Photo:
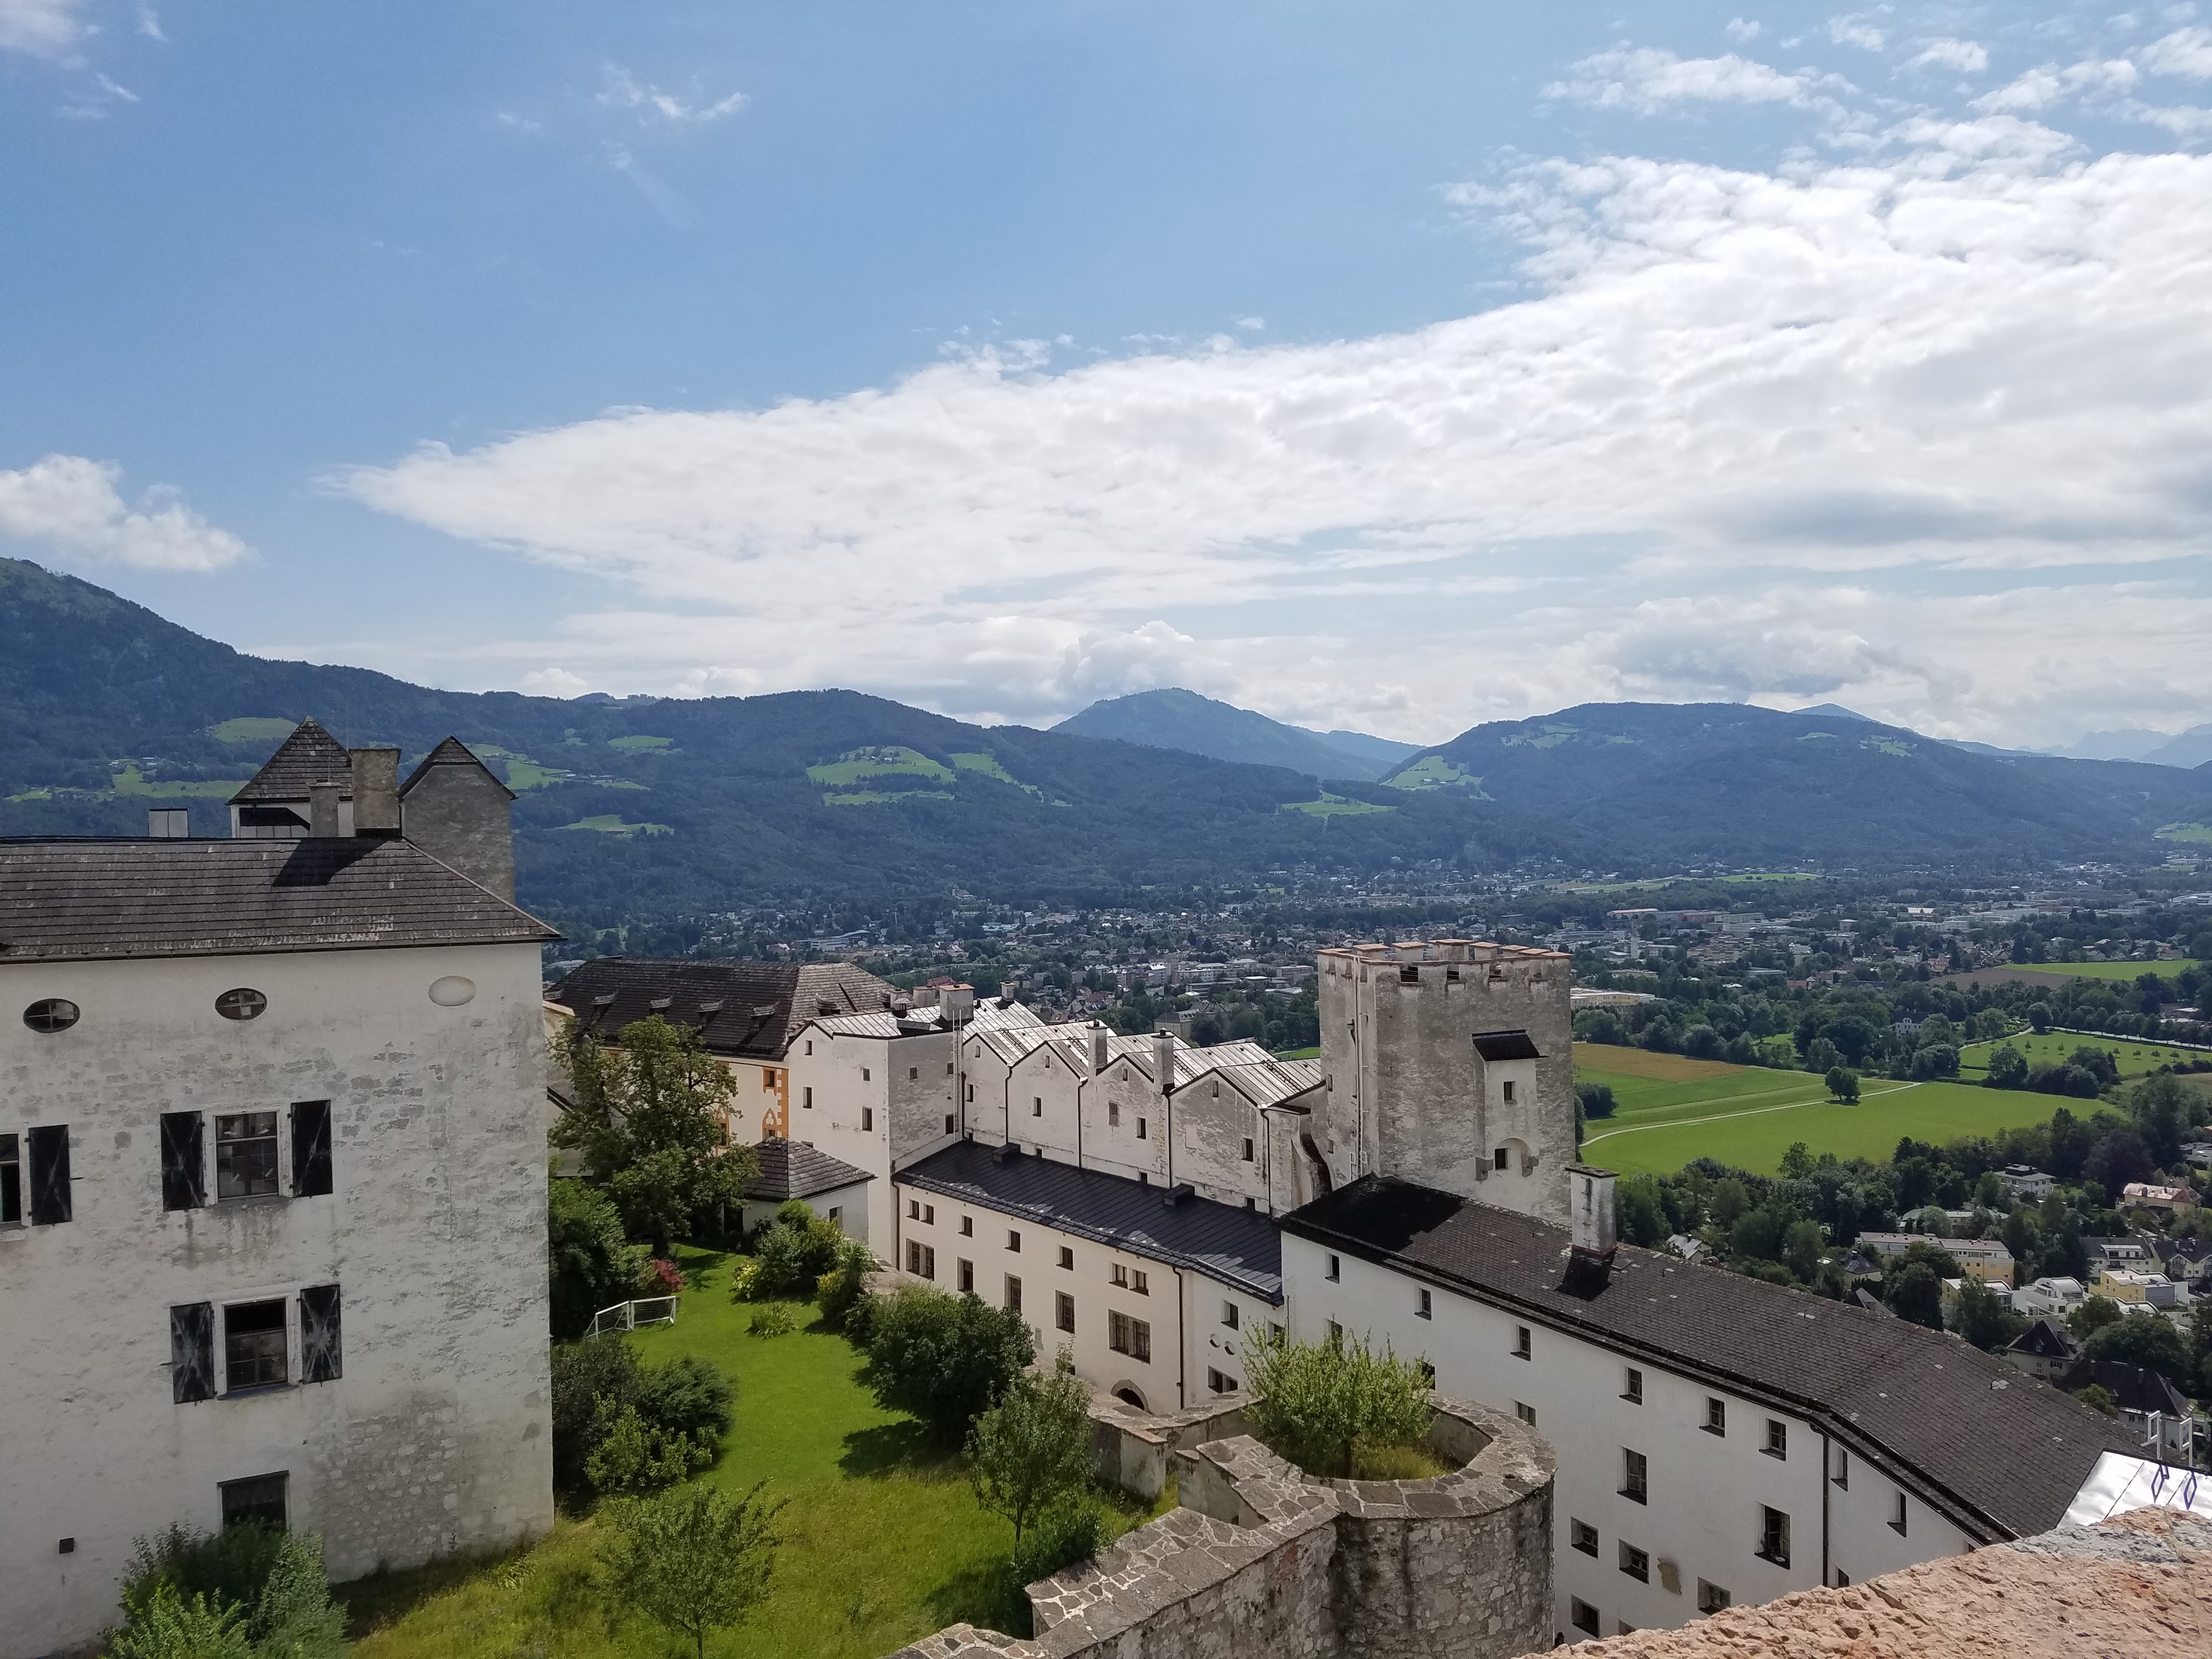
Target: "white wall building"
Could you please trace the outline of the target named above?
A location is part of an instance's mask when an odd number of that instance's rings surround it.
[[[0,844],[0,1328],[10,1373],[0,1410],[0,1656],[15,1659],[89,1639],[118,1618],[117,1591],[137,1536],[258,1516],[321,1534],[334,1578],[524,1540],[552,1523],[539,950],[552,931],[400,836],[386,752],[370,751],[369,785],[356,792],[360,836]]]

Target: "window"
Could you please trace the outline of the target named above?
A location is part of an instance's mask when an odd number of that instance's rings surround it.
[[[1140,1116],[1137,1121],[1137,1138],[1141,1140],[1148,1139],[1147,1120]]]
[[[1005,1279],[1004,1306],[1007,1310],[1018,1313],[1022,1307],[1022,1281],[1018,1276],[1007,1275]]]
[[[909,1067],[909,1080],[918,1080],[919,1073],[918,1067]]]
[[[267,997],[258,991],[246,987],[226,991],[218,996],[215,1004],[216,1012],[224,1018],[239,1022],[251,1021],[267,1010]]]
[[[1060,1292],[1055,1295],[1055,1324],[1058,1330],[1073,1334],[1076,1328],[1076,1310],[1074,1298],[1070,1293]]]
[[[1618,1565],[1621,1572],[1640,1582],[1650,1582],[1650,1559],[1647,1552],[1620,1540],[1618,1547]]]
[[[778,1071],[775,1068],[770,1067],[762,1070],[763,1085],[764,1091],[774,1091],[778,1085]],[[864,1079],[866,1074],[864,1070]]]
[[[1834,1587],[1840,1588],[1848,1587],[1851,1582],[1847,1573],[1839,1568],[1834,1571]]]
[[[1525,1326],[1516,1326],[1516,1344],[1511,1356],[1525,1360],[1532,1359],[1532,1342],[1530,1328]]]
[[[18,1136],[10,1134],[0,1134],[0,1225],[21,1225],[22,1219],[22,1182]]]
[[[907,1271],[911,1276],[934,1280],[934,1248],[923,1245],[915,1241],[908,1240],[907,1247]]]
[[[64,999],[46,999],[33,1002],[23,1011],[22,1020],[27,1028],[42,1034],[54,1034],[67,1030],[76,1023],[80,1017],[79,1006]]]
[[[871,1069],[864,1066],[861,1070],[861,1078],[864,1083],[871,1080]]]
[[[227,1306],[223,1311],[226,1393],[283,1384],[289,1381],[285,1306],[281,1300]]]
[[[1648,1503],[1648,1462],[1644,1455],[1638,1451],[1623,1449],[1623,1483],[1619,1494],[1639,1504]]]
[[[1498,1171],[1506,1171],[1509,1167],[1509,1153],[1507,1148],[1502,1146],[1496,1149],[1493,1153],[1493,1169]]]
[[[1417,1291],[1417,1305],[1415,1310],[1418,1317],[1426,1320],[1432,1318],[1432,1298],[1431,1291],[1425,1287]]]
[[[1109,1282],[1118,1287],[1127,1288],[1128,1283],[1127,1266],[1123,1264],[1116,1263],[1110,1266],[1109,1275]]]
[[[1766,1425],[1766,1443],[1763,1449],[1765,1455],[1781,1460],[1787,1460],[1787,1426],[1782,1420],[1769,1419]]]
[[[330,1101],[296,1102],[290,1109],[292,1140],[292,1182],[294,1197],[327,1195],[334,1191],[331,1141],[331,1112]]]
[[[1626,1636],[1635,1633],[1638,1627],[1624,1620],[1618,1620],[1616,1632],[1620,1636]]]
[[[1642,1371],[1636,1368],[1626,1368],[1625,1371],[1624,1388],[1620,1397],[1625,1401],[1640,1405],[1644,1399],[1644,1379]]]
[[[1775,1565],[1787,1568],[1790,1560],[1790,1517],[1785,1513],[1770,1507],[1762,1507],[1762,1525],[1758,1554]]]
[[[1109,1347],[1114,1352],[1124,1354],[1140,1362],[1149,1363],[1151,1358],[1149,1323],[1119,1312],[1109,1312]]]
[[[973,1217],[963,1214],[959,1221],[959,1234],[963,1237],[973,1237]]]
[[[1599,1554],[1599,1535],[1596,1528],[1578,1519],[1570,1519],[1571,1543],[1574,1549],[1594,1558]]]
[[[1575,1628],[1591,1637],[1598,1637],[1601,1632],[1601,1620],[1598,1609],[1577,1598],[1571,1598],[1571,1620]]]
[[[924,1224],[934,1225],[934,1209],[933,1204],[925,1203],[922,1206],[921,1218]]]
[[[953,1062],[948,1061],[945,1066],[945,1073],[948,1077],[955,1075],[955,1066]]]
[[[220,1483],[222,1522],[224,1527],[255,1522],[279,1532],[288,1526],[287,1506],[288,1473],[277,1473]]]
[[[1905,1494],[1900,1491],[1896,1494],[1892,1517],[1888,1522],[1890,1528],[1901,1536],[1907,1534],[1907,1515]]]
[[[1516,1401],[1514,1407],[1516,1417],[1524,1423],[1533,1427],[1536,1422],[1536,1414],[1534,1407],[1523,1402]]]
[[[216,1189],[219,1200],[274,1194],[278,1192],[276,1114],[272,1111],[220,1115],[216,1120]]]
[[[1253,1138],[1248,1137],[1243,1139],[1243,1161],[1249,1163],[1255,1162],[1255,1142]]]
[[[1724,1401],[1713,1397],[1707,1397],[1705,1419],[1703,1426],[1705,1431],[1717,1436],[1726,1437],[1726,1406]]]
[[[972,1082],[966,1085],[965,1089],[965,1101],[969,1103],[972,1103],[974,1100],[974,1085]]]
[[[1241,1386],[1239,1380],[1214,1368],[1209,1368],[1207,1373],[1208,1386],[1212,1394],[1218,1395],[1237,1392]]]
[[[1343,1341],[1343,1329],[1340,1322],[1333,1319],[1327,1322],[1327,1345],[1332,1348],[1340,1348]]]
[[[919,1200],[908,1199],[908,1216],[909,1219],[919,1219],[921,1212]]]
[[[955,1116],[951,1114],[946,1114],[944,1120],[944,1133],[949,1136],[955,1132]]]
[[[1284,1325],[1270,1321],[1267,1326],[1267,1339],[1272,1344],[1281,1345],[1285,1340],[1285,1330]]]
[[[1732,1601],[1730,1592],[1700,1578],[1698,1582],[1698,1607],[1701,1613],[1709,1614],[1729,1608]]]
[[[337,1380],[343,1376],[339,1286],[331,1285],[305,1288],[300,1297],[301,1382],[305,1385]]]
[[[802,1109],[811,1109],[813,1106],[811,1085],[806,1085],[802,1090]]]
[[[861,1109],[861,1121],[860,1127],[863,1133],[872,1132],[872,1109],[864,1106]]]
[[[26,1134],[29,1189],[29,1218],[33,1225],[57,1224],[70,1222],[74,1212],[67,1126],[42,1126],[30,1128]]]
[[[1042,1118],[1042,1097],[1033,1097],[1033,1104],[1032,1114],[1033,1117]]]
[[[204,1173],[204,1117],[198,1111],[161,1114],[159,1127],[162,1206],[165,1212],[198,1208],[206,1202]]]
[[[1229,1329],[1235,1330],[1240,1328],[1240,1310],[1235,1303],[1224,1300],[1222,1305],[1221,1323]]]
[[[1065,1270],[1073,1270],[1075,1265],[1073,1251],[1071,1247],[1063,1246],[1059,1249],[1059,1267]]]
[[[1504,1104],[1513,1104],[1516,1101],[1516,1083],[1511,1080],[1505,1080],[1502,1085],[1502,1100]]]
[[[1131,1273],[1129,1287],[1135,1294],[1148,1295],[1148,1274],[1145,1269],[1133,1269]]]
[[[827,1218],[834,1224],[842,1225],[842,1206],[831,1206],[827,1212]]]
[[[1340,1259],[1336,1254],[1329,1254],[1327,1258],[1325,1279],[1332,1283],[1340,1281]]]
[[[1019,1253],[1021,1249],[1021,1233],[1018,1231],[1009,1229],[1006,1248],[1010,1253]]]
[[[1849,1483],[1849,1455],[1847,1451],[1841,1448],[1837,1448],[1835,1469],[1832,1478],[1834,1483],[1838,1487],[1847,1490]]]
[[[813,1043],[811,1040],[807,1040],[805,1044],[804,1053],[811,1057],[813,1052]]]
[[[1109,1127],[1118,1127],[1120,1123],[1120,1103],[1109,1102],[1107,1114],[1107,1122]]]
[[[956,1271],[956,1282],[957,1289],[962,1294],[972,1294],[974,1290],[974,1276],[972,1261],[965,1259],[957,1260]]]

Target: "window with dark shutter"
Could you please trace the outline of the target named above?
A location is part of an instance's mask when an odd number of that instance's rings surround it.
[[[330,1101],[314,1101],[295,1103],[291,1109],[294,1196],[331,1194],[333,1189]]]
[[[30,1219],[33,1224],[58,1224],[72,1220],[71,1183],[67,1126],[45,1126],[31,1127],[27,1134],[30,1190]]]
[[[301,1382],[311,1383],[337,1380],[342,1375],[342,1348],[340,1326],[340,1288],[336,1285],[305,1288],[301,1294]]]
[[[206,1203],[204,1149],[204,1116],[198,1112],[163,1113],[160,1120],[160,1144],[162,1200],[164,1211],[186,1210],[202,1206]]]
[[[172,1306],[170,1315],[173,1401],[185,1404],[214,1397],[214,1310],[210,1302]]]

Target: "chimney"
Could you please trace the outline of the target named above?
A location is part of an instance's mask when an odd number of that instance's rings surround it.
[[[340,800],[348,786],[344,781],[325,781],[310,784],[309,837],[319,839],[337,838],[340,833]]]
[[[380,745],[350,749],[355,833],[356,836],[396,837],[401,830],[398,769],[400,750],[395,746]]]
[[[1610,1260],[1617,1243],[1614,1188],[1616,1177],[1613,1172],[1577,1164],[1569,1165],[1571,1219],[1571,1236],[1573,1250],[1580,1254]]]
[[[1174,1086],[1175,1060],[1177,1042],[1174,1032],[1163,1030],[1154,1032],[1155,1066],[1156,1076],[1162,1096],[1165,1097]]]
[[[1109,1057],[1109,1030],[1103,1022],[1092,1021],[1089,1028],[1091,1070],[1093,1076],[1103,1074],[1108,1067]]]
[[[964,1024],[972,1018],[975,1006],[975,993],[973,986],[963,983],[940,989],[938,1003],[941,1018],[948,1023]]]
[[[168,809],[155,808],[148,810],[148,837],[154,839],[173,839],[190,838],[189,809]]]

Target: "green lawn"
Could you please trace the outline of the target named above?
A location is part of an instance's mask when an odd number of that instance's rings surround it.
[[[834,761],[805,768],[807,777],[817,785],[849,787],[881,775],[913,775],[949,784],[954,781],[953,772],[940,763],[905,745],[881,745],[848,751]]]
[[[2176,979],[2184,969],[2194,967],[2202,969],[2207,965],[2202,962],[2178,959],[2156,962],[2085,962],[2065,963],[2023,963],[2008,964],[2017,971],[2062,978],[2083,978],[2131,983],[2148,972],[2166,980]]]
[[[629,823],[617,813],[590,816],[561,827],[565,830],[578,830],[593,831],[624,837],[635,834],[652,836],[674,834],[672,826],[653,823]]]
[[[958,1464],[924,1443],[910,1419],[881,1410],[858,1379],[860,1356],[841,1338],[811,1325],[813,1309],[793,1304],[802,1328],[781,1338],[754,1339],[744,1330],[756,1304],[732,1305],[722,1256],[681,1251],[692,1285],[677,1325],[640,1331],[632,1339],[649,1360],[691,1352],[709,1358],[738,1381],[736,1422],[719,1463],[699,1478],[738,1492],[763,1480],[772,1495],[788,1498],[771,1597],[744,1625],[708,1647],[718,1659],[874,1659],[949,1623],[965,1620],[1004,1629],[1009,1591],[1000,1564],[1012,1540],[1010,1523],[980,1509]],[[358,1659],[477,1659],[478,1656],[527,1655],[535,1659],[658,1659],[675,1650],[649,1626],[610,1628],[588,1583],[594,1523],[565,1520],[552,1537],[532,1551],[465,1569],[392,1575],[343,1591],[360,1626],[377,1626],[357,1647]],[[1127,1503],[1108,1512],[1113,1531],[1146,1518]]]
[[[2096,1048],[2112,1054],[2122,1078],[2146,1075],[2161,1066],[2198,1057],[2203,1051],[2110,1036],[2088,1036],[2057,1032],[2039,1036],[2029,1032],[2002,1039],[2034,1066],[2062,1064],[2080,1047]],[[1960,1051],[1961,1076],[1975,1081],[1986,1073],[1988,1057],[1996,1043],[1970,1044]]]
[[[1283,804],[1281,810],[1296,811],[1320,817],[1348,815],[1364,815],[1394,811],[1394,807],[1352,799],[1323,791],[1316,800]]]

